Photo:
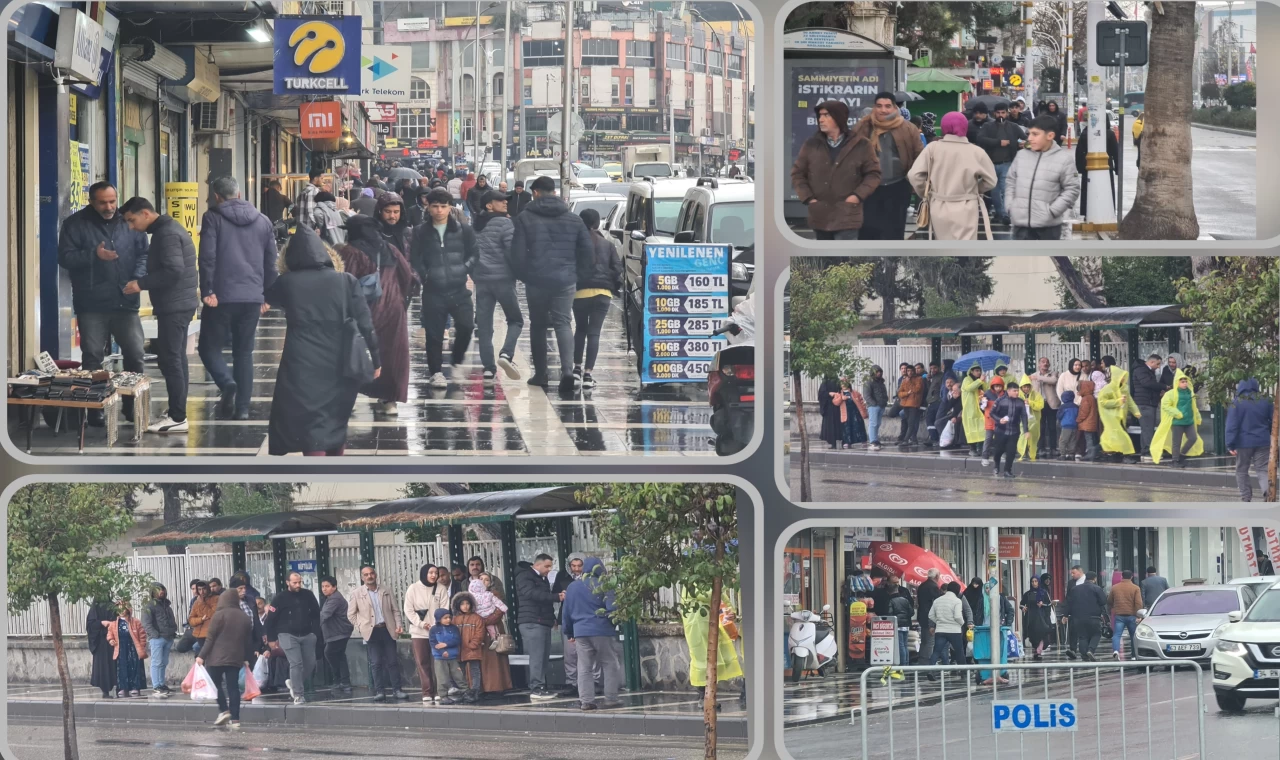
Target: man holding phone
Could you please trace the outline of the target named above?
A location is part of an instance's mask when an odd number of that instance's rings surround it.
[[[81,369],[100,370],[112,339],[120,346],[125,371],[143,372],[144,333],[139,315],[140,298],[136,292],[125,293],[127,283],[146,275],[148,239],[145,233],[132,230],[117,210],[118,197],[116,188],[106,181],[93,184],[89,189],[89,205],[68,217],[63,223],[58,242],[58,264],[68,270],[72,288],[72,299],[80,336]],[[88,422],[96,427],[105,424],[102,411],[90,411]],[[132,397],[125,397],[124,404],[125,417],[132,419]]]

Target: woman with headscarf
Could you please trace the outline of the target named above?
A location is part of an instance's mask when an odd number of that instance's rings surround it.
[[[833,378],[828,378],[823,381],[818,390],[818,401],[822,422],[819,437],[833,449],[840,448],[845,424],[842,415],[842,408],[836,404],[836,400],[841,394],[841,387],[839,381]]]
[[[148,656],[149,650],[147,635],[140,620],[133,616],[131,606],[128,600],[122,599],[116,603],[115,615],[111,625],[106,628],[106,644],[112,648],[112,655],[116,668],[116,693],[118,698],[131,697],[139,697],[141,690],[146,687],[145,669],[144,662]]]
[[[343,377],[339,369],[348,347],[344,345],[344,319],[353,318],[369,349],[376,381],[381,372],[380,354],[369,310],[358,281],[348,273],[337,271],[342,262],[309,228],[300,227],[279,259],[281,273],[266,295],[268,302],[284,310],[287,329],[272,402],[269,426],[269,453],[276,456],[299,451],[308,456],[340,456],[346,448],[348,422],[358,393],[358,384]]]
[[[114,692],[117,684],[117,674],[113,648],[108,642],[108,629],[117,618],[115,607],[111,602],[97,600],[91,605],[87,614],[86,629],[88,647],[91,653],[92,661],[90,684],[100,689],[104,698],[110,698]]]
[[[1051,620],[1052,599],[1039,578],[1033,575],[1028,589],[1022,596],[1020,602],[1020,609],[1022,613],[1023,636],[1034,650],[1034,660],[1038,662],[1042,660],[1042,651],[1049,640],[1053,628]]]
[[[1076,147],[1075,160],[1077,171],[1081,176],[1079,197],[1080,211],[1082,216],[1087,213],[1088,185],[1090,174],[1086,165],[1086,158],[1090,151],[1088,143],[1089,129],[1082,129],[1079,135]],[[1114,206],[1116,193],[1115,180],[1119,158],[1119,143],[1111,124],[1110,116],[1108,115],[1105,122],[1105,129],[1104,133],[1108,167],[1108,175],[1112,205]],[[1065,114],[1061,117],[1065,122]]]
[[[978,240],[978,222],[983,194],[995,188],[997,181],[994,165],[984,149],[969,142],[966,136],[968,121],[961,112],[950,112],[942,118],[942,139],[929,143],[907,173],[907,178],[928,209],[928,224],[933,240]]]
[[[429,637],[430,628],[435,622],[435,610],[449,608],[450,597],[448,581],[440,578],[441,569],[429,563],[420,568],[419,579],[406,590],[403,606],[404,618],[409,621],[409,630],[414,658],[422,688],[422,699],[424,703],[433,702],[435,698],[433,671],[433,658]]]
[[[378,199],[376,204],[374,218],[378,223],[379,232],[388,242],[403,254],[408,251],[412,238],[412,229],[409,225],[404,202],[401,196],[395,193],[388,192]]]
[[[972,609],[973,619],[973,623],[975,626],[984,624],[985,618],[985,611],[984,602],[986,595],[983,587],[983,583],[980,578],[974,577],[964,591],[963,595],[968,602]]]
[[[356,216],[347,221],[348,242],[337,249],[345,271],[359,280],[378,272],[381,295],[368,304],[379,345],[379,354],[383,365],[381,376],[360,389],[363,394],[378,399],[380,413],[390,416],[398,415],[397,402],[407,402],[410,360],[408,318],[408,303],[420,290],[420,281],[404,254],[383,236],[380,223],[371,218]]]

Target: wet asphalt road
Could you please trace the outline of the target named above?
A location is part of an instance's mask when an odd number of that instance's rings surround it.
[[[1012,480],[994,478],[989,475],[966,475],[948,470],[932,474],[923,470],[855,469],[838,465],[810,464],[814,502],[981,502],[1004,501],[1139,502],[1180,502],[1233,501],[1239,498],[1235,489],[1160,487],[1148,483],[1128,486],[1111,482],[1092,483],[1083,479],[1047,480],[1019,476]],[[799,453],[792,449],[790,481],[792,499],[798,501],[800,497]]]
[[[244,726],[238,734],[222,729],[151,724],[80,721],[78,725],[81,760],[116,760],[124,756],[136,760],[172,760],[176,758],[199,758],[213,760],[241,760],[264,757],[303,758],[408,758],[414,760],[454,760],[458,758],[484,758],[491,760],[691,760],[703,757],[702,740],[650,736],[553,736],[492,732],[480,737],[462,732],[391,729],[366,730],[344,727],[331,730]],[[14,722],[8,723],[8,744],[15,760],[44,760],[62,755],[61,722]],[[728,760],[739,760],[747,755],[745,742],[722,742],[719,756]]]
[[[554,385],[545,390],[525,384],[531,372],[527,305],[520,289],[525,326],[516,350],[516,364],[523,376],[511,381],[499,370],[497,382],[485,385],[475,338],[462,365],[450,367],[446,337],[444,372],[451,382],[443,389],[430,387],[417,298],[410,306],[410,378],[407,403],[399,404],[398,416],[389,417],[376,410],[376,400],[359,396],[349,427],[347,456],[378,455],[574,456],[581,455],[715,455],[705,384],[670,384],[641,388],[634,354],[628,351],[619,301],[615,302],[602,330],[600,350],[595,369],[596,388],[562,399]],[[139,444],[132,443],[133,428],[122,424],[117,445],[107,448],[103,429],[89,427],[85,454],[138,455],[265,455],[270,407],[285,334],[284,314],[271,310],[259,323],[254,354],[255,380],[249,421],[214,420],[218,391],[194,350],[190,354],[189,433],[167,435],[145,434]],[[73,430],[54,435],[43,423],[35,430],[33,454],[77,454],[77,438]],[[152,419],[167,409],[165,385],[155,362],[147,362],[147,372],[152,378]],[[506,327],[499,311],[496,320],[494,346],[500,346]],[[10,433],[14,441],[25,441],[25,430],[10,422]],[[549,365],[558,367],[554,338],[549,340]]]

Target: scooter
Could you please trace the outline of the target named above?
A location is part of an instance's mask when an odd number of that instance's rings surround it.
[[[715,436],[715,452],[722,457],[740,452],[751,441],[754,431],[754,342],[755,324],[753,288],[722,326],[712,333],[712,337],[728,335],[728,344],[715,354],[707,375],[708,396],[712,411],[710,423]]]
[[[830,669],[836,661],[838,649],[833,626],[822,617],[830,615],[831,605],[824,605],[821,616],[806,610],[794,610],[790,616],[793,621],[788,637],[791,670],[790,681],[799,683],[805,671],[816,671],[820,677],[825,675],[824,671]]]

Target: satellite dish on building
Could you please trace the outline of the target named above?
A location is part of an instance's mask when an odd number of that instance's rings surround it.
[[[562,131],[562,110],[548,117],[548,124],[547,128],[551,143],[560,144]],[[575,143],[580,141],[585,130],[585,124],[580,114],[575,111],[570,127],[570,141]]]

